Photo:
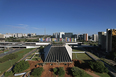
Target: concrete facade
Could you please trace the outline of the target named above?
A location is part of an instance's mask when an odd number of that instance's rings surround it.
[[[102,49],[106,49],[106,32],[98,32],[98,45],[101,46]]]
[[[116,43],[112,42],[112,40],[116,39],[116,38],[113,38],[111,37],[116,36],[116,29],[107,29],[106,32],[107,32],[106,37],[106,52],[111,52],[113,48],[112,43],[116,44]]]
[[[92,37],[93,42],[94,41],[98,41],[98,35],[97,34],[93,34]]]
[[[88,34],[83,34],[84,41],[88,41]]]
[[[59,38],[65,38],[65,33],[63,32],[59,32]]]

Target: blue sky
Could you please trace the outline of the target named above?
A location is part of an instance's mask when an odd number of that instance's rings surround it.
[[[46,29],[46,34],[52,34],[55,32],[74,32],[72,33],[77,34],[88,33],[89,35],[93,34],[97,34],[100,31],[106,31],[107,28],[116,28],[116,0],[0,0],[0,33],[31,33],[44,34],[44,29]]]

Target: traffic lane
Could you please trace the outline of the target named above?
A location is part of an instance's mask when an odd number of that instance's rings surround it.
[[[9,54],[16,52],[22,49],[20,48],[17,49],[8,51],[9,52],[0,54],[0,57],[2,57]]]

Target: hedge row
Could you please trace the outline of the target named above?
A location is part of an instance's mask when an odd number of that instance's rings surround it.
[[[9,60],[15,59],[19,56],[16,54],[10,54],[8,55],[7,55],[2,58],[0,58],[0,63],[1,63],[5,62]]]

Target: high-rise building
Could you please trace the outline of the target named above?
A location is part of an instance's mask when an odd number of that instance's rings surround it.
[[[65,33],[65,38],[68,37],[68,38],[72,38],[73,33]]]
[[[92,37],[93,42],[94,41],[98,41],[98,35],[97,34],[93,34]]]
[[[88,41],[88,34],[83,34],[83,37],[84,41]]]
[[[59,32],[59,38],[65,38],[65,33],[63,32]]]
[[[83,35],[81,33],[79,36],[78,34],[78,39],[81,40],[83,40]]]
[[[106,52],[115,51],[116,51],[116,29],[107,29],[106,32],[107,32],[106,37]]]
[[[106,49],[106,32],[98,32],[98,44],[102,49]]]
[[[53,33],[53,38],[59,38],[59,33],[55,32],[57,33]]]

